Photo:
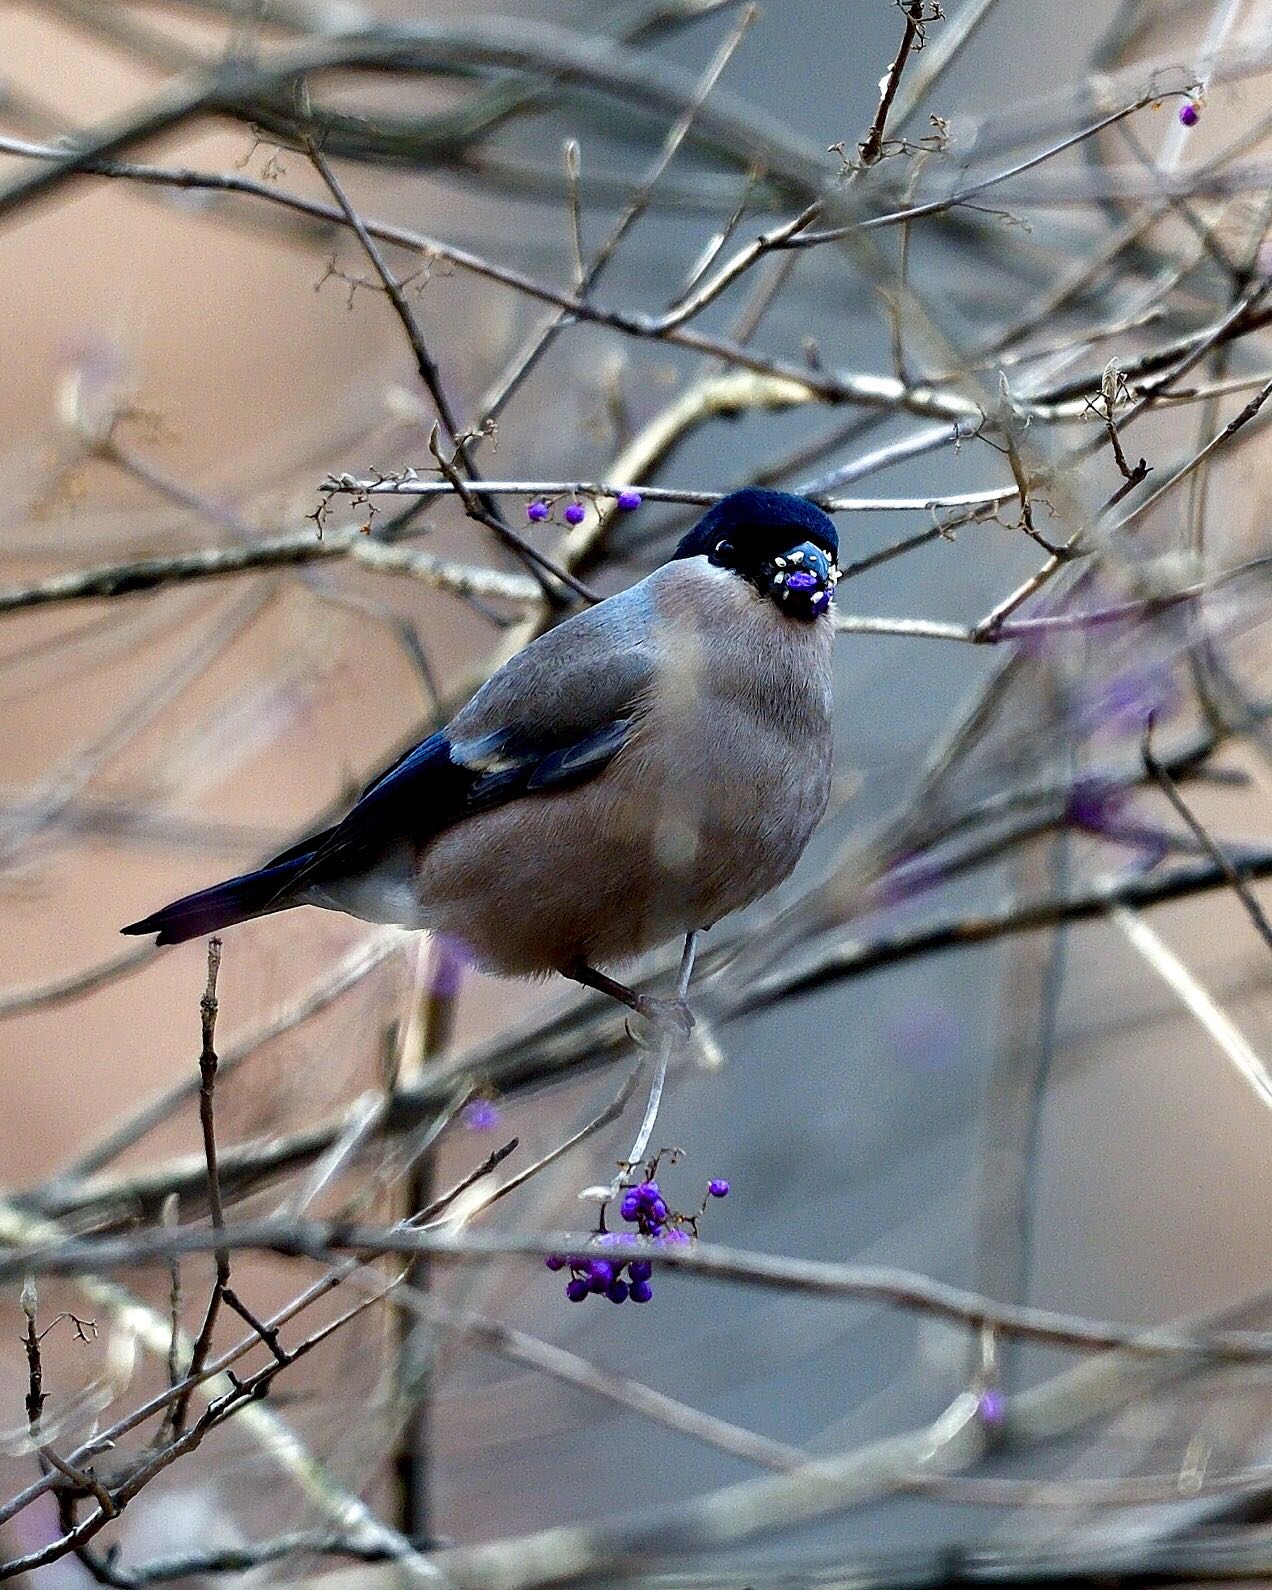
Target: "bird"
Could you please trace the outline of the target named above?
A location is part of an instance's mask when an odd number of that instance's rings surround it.
[[[260,868],[177,900],[121,930],[171,945],[303,904],[448,936],[481,969],[511,977],[557,974],[609,995],[648,1019],[692,1025],[685,999],[663,1000],[635,991],[612,975],[639,954],[681,935],[695,934],[761,898],[790,875],[827,807],[832,771],[832,605],[838,576],[838,537],[830,516],[806,497],[749,486],[718,499],[649,576],[537,636],[493,674],[452,719],[371,780],[344,819],[275,855]]]

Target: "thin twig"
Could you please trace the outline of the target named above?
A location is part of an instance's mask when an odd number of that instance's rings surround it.
[[[1169,948],[1155,931],[1132,908],[1118,904],[1110,912],[1111,919],[1221,1049],[1262,1104],[1272,1110],[1272,1074],[1246,1038],[1197,978]]]
[[[901,42],[896,55],[882,81],[879,101],[869,131],[858,148],[862,167],[868,167],[878,161],[883,151],[884,137],[888,116],[901,82],[901,78],[912,51],[922,41],[925,23],[929,18],[925,12],[925,0],[903,0],[901,6],[906,20]]]
[[[1177,784],[1152,751],[1153,722],[1151,716],[1146,725],[1141,748],[1145,768],[1206,852],[1224,872],[1226,878],[1265,944],[1272,950],[1272,926],[1246,879],[1231,858],[1199,820],[1180,793]]]
[[[649,1246],[659,1263],[719,1280],[788,1292],[879,1302],[1009,1336],[1082,1351],[1124,1350],[1149,1357],[1193,1356],[1224,1363],[1259,1363],[1272,1360],[1272,1332],[1236,1331],[1196,1337],[1166,1328],[1138,1329],[1037,1308],[999,1303],[969,1291],[904,1271],[834,1263],[731,1249],[700,1241],[690,1246]],[[187,1227],[171,1232],[152,1229],[127,1237],[73,1238],[0,1256],[0,1282],[18,1273],[68,1275],[125,1268],[166,1259],[170,1254],[214,1251],[221,1241],[231,1251],[262,1251],[327,1263],[345,1253],[360,1261],[382,1255],[427,1256],[442,1261],[480,1265],[495,1255],[612,1252],[585,1235],[560,1231],[533,1235],[444,1229],[418,1230],[406,1224],[380,1228],[328,1221],[271,1219],[241,1221],[217,1233]]]

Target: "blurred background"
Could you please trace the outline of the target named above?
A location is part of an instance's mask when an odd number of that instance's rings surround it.
[[[1265,596],[1269,462],[1260,413],[1197,459],[1267,382],[1269,9],[1266,0],[926,6],[875,161],[860,158],[908,13],[885,0],[835,7],[777,0],[754,15],[712,0],[518,6],[37,0],[4,8],[0,103],[1,416],[8,485],[0,512],[0,1171],[4,1244],[144,1229],[160,1219],[206,1222],[196,1093],[204,946],[155,951],[118,938],[120,924],[286,845],[433,724],[551,611],[457,593],[341,555],[73,601],[3,599],[63,573],[316,534],[323,479],[430,467],[435,410],[393,309],[349,229],[251,194],[82,173],[26,193],[67,137],[105,138],[104,158],[216,174],[331,205],[296,128],[314,130],[357,211],[569,292],[576,269],[565,140],[576,140],[582,260],[598,251],[729,39],[733,47],[591,301],[658,316],[722,232],[715,263],[819,197],[832,224],[886,215],[1054,152],[1015,181],[926,217],[763,259],[688,324],[780,365],[725,401],[714,396],[739,359],[580,320],[562,330],[473,447],[489,479],[729,489],[749,481],[919,506],[841,512],[841,614],[973,627],[1041,568],[1055,573],[1013,616],[1043,619],[1128,603],[1125,622],[1044,628],[985,646],[929,634],[843,633],[837,640],[837,789],[830,816],[785,892],[711,935],[694,997],[703,1037],[673,1073],[653,1144],[684,1151],[660,1176],[688,1211],[711,1175],[733,1184],[702,1220],[703,1239],[763,1253],[909,1270],[998,1300],[1125,1324],[1269,1328],[1269,947],[1226,874],[1270,871]],[[1129,1573],[1208,1541],[1257,1581],[1269,1457],[1266,1365],[1100,1359],[873,1302],[667,1273],[650,1308],[571,1307],[533,1256],[426,1266],[418,1287],[798,1453],[837,1457],[927,1427],[970,1395],[982,1449],[949,1465],[1014,1489],[917,1487],[879,1476],[859,1494],[702,1541],[644,1538],[591,1572],[604,1583],[665,1569],[738,1586],[831,1563],[891,1583],[956,1583],[955,1550],[1039,1566],[1052,1551]],[[407,936],[305,909],[229,932],[220,980],[218,1132],[223,1148],[292,1146],[231,1184],[230,1220],[286,1211],[330,1142],[397,1077],[399,1093],[314,1195],[314,1209],[396,1219],[517,1136],[504,1175],[550,1152],[612,1100],[637,1055],[610,1012],[566,985],[493,982]],[[331,1482],[395,1526],[460,1550],[616,1514],[643,1516],[752,1480],[757,1463],[454,1331],[411,1326],[386,1306],[333,1333],[268,1399]],[[228,1420],[101,1535],[126,1564],[238,1546],[323,1523],[323,1505],[248,1420]],[[388,249],[457,416],[474,427],[550,305],[426,252]],[[69,1449],[165,1384],[166,1357],[126,1311],[68,1279],[40,1282],[40,1319],[94,1317],[86,1342],[64,1321],[44,1341],[49,1429]],[[605,594],[661,562],[696,509],[652,500],[625,516],[590,498],[583,533],[525,523],[526,494],[499,499],[511,523]],[[589,1229],[580,1188],[609,1178],[635,1127],[640,1101],[487,1212],[460,1200],[451,1229],[529,1233]],[[331,497],[322,531],[517,574],[523,565],[453,501]],[[0,1290],[0,1476],[6,1498],[36,1478],[18,1281]],[[283,1307],[322,1267],[256,1256],[235,1266],[257,1315]],[[61,1531],[48,1494],[0,1526],[5,1559],[36,1551]],[[300,1549],[248,1570],[258,1584],[371,1574]],[[220,70],[225,85],[152,138],[144,116]],[[148,1263],[114,1277],[166,1321],[169,1269]],[[799,386],[798,370],[880,378],[861,402]],[[183,1261],[187,1328],[194,1332],[213,1269],[207,1254]],[[1148,718],[1200,838],[1141,755]],[[318,69],[352,37],[384,46],[375,70]],[[41,1588],[93,1582],[93,1566],[66,1555],[31,1577]],[[1022,528],[1005,437],[1032,482],[1034,539]],[[1128,491],[1103,431],[1107,395],[1127,430]],[[981,410],[956,446],[933,392]],[[309,51],[316,69],[258,89],[266,65]],[[996,500],[973,514],[924,502],[977,491]],[[1123,1481],[1147,1474],[1168,1490],[1130,1507]],[[452,1118],[422,1153],[419,1131],[450,1100]],[[1052,565],[1047,551],[1077,535],[1084,559]],[[512,1583],[472,1559],[457,1582]]]

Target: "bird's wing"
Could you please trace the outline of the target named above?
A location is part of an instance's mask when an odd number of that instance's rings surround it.
[[[275,862],[313,852],[306,876],[313,879],[351,869],[404,839],[418,845],[473,812],[589,779],[601,771],[628,741],[641,715],[654,670],[652,605],[647,591],[639,585],[569,619],[530,643],[491,678],[443,731],[433,734],[369,783],[348,815],[334,827],[284,852]]]

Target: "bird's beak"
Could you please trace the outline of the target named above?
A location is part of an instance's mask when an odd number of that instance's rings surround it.
[[[806,541],[790,548],[772,560],[769,584],[773,595],[782,609],[801,617],[814,618],[828,611],[840,571],[824,549],[814,542]]]

